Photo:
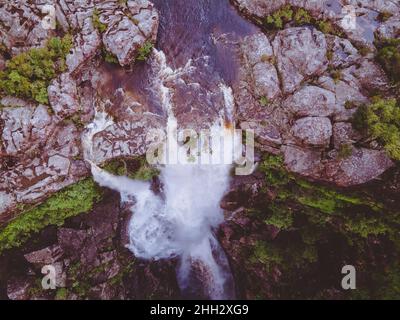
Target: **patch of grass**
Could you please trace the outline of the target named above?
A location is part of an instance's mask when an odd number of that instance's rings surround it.
[[[51,225],[62,226],[66,219],[91,210],[95,202],[101,200],[101,193],[92,179],[86,179],[62,190],[55,194],[42,204],[18,215],[14,220],[10,221],[6,227],[0,230],[0,252],[6,249],[20,246],[30,238],[34,234],[40,231],[44,228]]]
[[[381,279],[371,279],[370,283],[375,283],[364,292],[364,296],[379,298],[383,296],[399,297],[399,271],[387,272],[380,267],[375,270],[370,265],[370,255],[376,255],[372,251],[371,243],[380,248],[392,248],[385,251],[385,257],[374,256],[374,262],[384,258],[385,262],[398,261],[400,249],[400,236],[398,231],[400,226],[400,213],[396,209],[390,209],[378,201],[368,192],[344,190],[311,182],[285,171],[283,157],[265,154],[258,170],[265,174],[265,185],[256,208],[246,208],[246,212],[255,212],[250,216],[258,222],[263,222],[278,228],[279,232],[272,240],[258,239],[250,250],[243,252],[250,267],[246,269],[251,273],[263,272],[255,278],[262,280],[265,272],[280,271],[279,286],[284,289],[285,297],[296,298],[313,297],[309,290],[301,291],[306,281],[310,281],[314,276],[326,278],[324,274],[315,271],[328,261],[340,265],[351,258],[358,262],[364,274],[381,275],[383,270],[385,276]],[[299,270],[304,277],[304,281],[298,278]],[[319,294],[321,289],[317,287],[312,289]],[[371,287],[375,290],[380,287],[379,291],[371,292]],[[278,290],[278,296],[283,291]],[[329,280],[335,282],[337,278]],[[270,200],[262,202],[266,198]],[[331,267],[325,266],[325,270]]]
[[[115,175],[122,176],[126,176],[132,179],[146,181],[150,181],[154,177],[159,175],[159,170],[152,166],[148,164],[145,157],[135,157],[137,158],[119,159],[115,159],[110,161],[103,166],[105,170]]]
[[[352,109],[356,108],[357,106],[358,105],[354,102],[349,100],[345,102],[345,108],[349,110]]]
[[[341,144],[339,147],[338,151],[338,155],[339,159],[346,159],[350,157],[352,155],[353,149],[351,144]]]
[[[289,5],[286,5],[264,18],[263,24],[267,29],[278,30],[284,29],[285,25],[289,23],[295,26],[312,25],[319,29],[322,33],[331,34],[339,36],[343,36],[342,30],[338,27],[328,20],[319,20],[313,17],[310,12],[303,8]]]
[[[269,104],[269,100],[268,97],[264,96],[262,96],[259,100],[260,105],[264,107],[265,107]]]
[[[154,46],[153,45],[150,41],[146,41],[143,46],[139,49],[137,58],[136,59],[136,60],[141,61],[146,61],[149,57],[151,53]]]
[[[66,300],[68,295],[68,290],[65,288],[59,288],[56,293],[55,298],[55,300]]]
[[[378,49],[377,60],[381,65],[391,80],[395,82],[400,82],[400,39],[383,39],[376,43]]]
[[[390,19],[393,15],[391,12],[387,11],[382,11],[382,13],[381,11],[377,17],[377,20],[380,22],[385,22]]]
[[[104,48],[103,47],[102,56],[103,54],[103,59],[107,62],[113,64],[119,64],[119,62],[116,56]]]
[[[101,33],[105,32],[106,31],[108,26],[100,21],[100,13],[98,9],[96,8],[94,8],[92,16],[92,22],[94,27]]]
[[[61,38],[57,37],[51,38],[43,48],[33,48],[12,58],[6,62],[6,66],[5,70],[0,72],[0,95],[10,95],[33,100],[43,104],[48,104],[47,88],[51,80],[60,73],[66,71],[65,59],[72,46],[72,38],[69,34]]]
[[[335,83],[338,83],[342,78],[342,74],[340,70],[333,69],[335,70],[331,70],[330,73],[331,78],[333,79]]]
[[[286,230],[290,229],[293,225],[294,220],[293,216],[293,212],[288,208],[282,208],[282,206],[272,204],[269,208],[273,214],[263,221],[268,225],[272,225],[282,230]]]

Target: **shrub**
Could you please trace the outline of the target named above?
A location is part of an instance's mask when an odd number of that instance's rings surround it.
[[[378,43],[377,44],[378,50],[377,59],[379,63],[380,63],[387,74],[394,82],[400,82],[400,39],[385,39]]]
[[[273,14],[266,17],[265,20],[265,24],[269,27],[276,29],[283,29],[285,23],[292,21],[294,12],[293,11],[292,7],[289,5],[287,5],[273,13]]]
[[[72,38],[69,34],[62,38],[56,37],[49,40],[44,48],[33,48],[14,57],[6,62],[6,67],[4,71],[0,72],[0,95],[11,95],[34,100],[43,104],[48,104],[47,88],[51,80],[66,69],[65,59],[72,45]]]
[[[280,30],[284,28],[286,23],[291,23],[296,26],[300,26],[309,24],[313,25],[324,33],[337,35],[342,37],[343,33],[338,27],[333,25],[330,21],[326,20],[319,20],[313,17],[310,12],[303,8],[295,7],[297,6],[286,5],[265,18],[263,23],[267,28],[271,29]]]
[[[395,160],[400,160],[400,108],[395,99],[383,100],[385,99],[377,98],[368,106],[360,107],[353,118],[353,126],[357,129],[367,133],[371,138],[375,139],[382,144],[389,156]]]

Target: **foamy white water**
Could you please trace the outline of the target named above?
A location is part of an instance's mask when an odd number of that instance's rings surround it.
[[[92,141],[95,134],[103,130],[112,123],[106,114],[99,112],[83,137],[86,159],[91,163],[93,176],[100,185],[119,191],[123,201],[132,195],[136,200],[131,209],[133,214],[129,226],[129,248],[138,258],[159,260],[178,257],[180,262],[177,271],[178,282],[183,292],[194,292],[192,285],[201,286],[202,295],[214,299],[227,299],[234,298],[233,281],[227,259],[213,232],[223,220],[223,213],[220,207],[221,198],[229,185],[231,164],[216,164],[210,165],[200,164],[200,159],[192,160],[177,164],[168,164],[161,167],[160,180],[163,186],[163,197],[154,193],[149,182],[135,181],[128,178],[115,176],[104,171],[92,162]],[[153,60],[156,76],[153,85],[168,116],[166,132],[172,136],[176,135],[177,125],[171,102],[171,93],[165,82],[180,76],[186,72],[193,71],[190,62],[183,68],[173,70],[167,65],[164,53],[155,50]],[[221,151],[224,155],[228,150],[233,156],[233,130],[225,128],[225,120],[232,121],[234,101],[231,88],[221,84],[220,88],[224,96],[225,106],[221,116],[211,128],[215,131],[220,131],[225,137],[232,138]],[[176,152],[180,148],[176,143],[170,151],[169,158],[176,156]]]

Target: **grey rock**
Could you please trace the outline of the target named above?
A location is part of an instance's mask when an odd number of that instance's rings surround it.
[[[309,117],[305,118],[301,118],[295,122],[292,128],[292,132],[294,136],[299,140],[301,144],[324,147],[329,146],[330,140],[331,135],[332,137],[332,125],[330,120],[326,117]]]
[[[140,48],[144,45],[146,41],[154,42],[156,38],[158,26],[158,14],[152,3],[145,1],[128,1],[128,6],[132,16],[127,16],[115,17],[112,21],[111,19],[107,30],[103,35],[103,42],[107,50],[116,56],[121,66],[126,66],[133,62],[137,55]]]
[[[331,162],[326,165],[326,175],[325,179],[329,181],[335,181],[335,184],[342,186],[347,186],[363,184],[375,178],[376,178],[388,169],[393,166],[393,162],[389,158],[383,151],[360,148],[354,152],[349,158]]]
[[[293,93],[306,78],[322,74],[327,68],[328,63],[326,54],[327,52],[327,44],[324,34],[313,28],[303,27],[291,28],[278,32],[273,42],[274,52],[277,58],[277,62],[278,70],[281,75],[283,86],[284,93]]]
[[[284,108],[291,110],[295,115],[299,117],[312,116],[330,116],[334,114],[337,110],[336,105],[336,101],[335,96],[332,92],[322,88],[314,86],[305,86],[287,99],[284,103]]]
[[[29,291],[30,286],[31,288],[32,283],[29,278],[13,278],[8,282],[7,287],[7,295],[10,300],[27,300],[30,298]]]
[[[281,150],[282,150],[284,157],[284,161],[286,168],[292,172],[308,177],[313,177],[317,175],[322,167],[321,162],[321,152],[316,150],[307,149],[294,146],[283,146]]]
[[[339,148],[341,145],[345,144],[349,145],[353,144],[359,140],[361,139],[361,135],[353,129],[352,125],[351,123],[343,122],[338,122],[333,125],[333,140],[335,148]]]
[[[25,259],[30,263],[35,264],[40,266],[52,264],[58,261],[62,258],[64,253],[60,246],[56,245],[54,245],[37,251],[29,253],[24,255]]]
[[[70,116],[78,111],[80,107],[80,104],[75,80],[71,77],[69,73],[62,73],[57,79],[53,80],[48,89],[49,101],[54,112],[58,117],[63,118]]]

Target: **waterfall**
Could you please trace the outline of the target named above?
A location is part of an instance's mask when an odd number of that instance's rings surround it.
[[[115,176],[99,168],[92,159],[93,136],[113,123],[104,112],[97,112],[93,123],[88,126],[83,137],[83,145],[85,149],[85,158],[91,165],[93,177],[99,185],[119,191],[123,202],[133,195],[135,202],[131,209],[133,214],[128,229],[130,242],[128,248],[139,258],[153,260],[178,258],[177,277],[178,283],[184,295],[190,297],[198,296],[214,299],[234,299],[234,285],[228,261],[214,233],[217,228],[223,221],[223,213],[219,205],[222,197],[229,185],[231,164],[202,164],[199,158],[179,164],[167,164],[160,167],[160,180],[163,186],[163,195],[156,194],[152,191],[150,182],[135,181],[126,177]],[[166,86],[167,82],[193,70],[190,60],[183,68],[173,70],[167,65],[165,56],[162,51],[154,50],[152,61],[155,72],[153,87],[158,96],[167,116],[167,134],[174,137],[177,133],[177,121],[174,115],[171,99],[171,89]],[[225,106],[216,122],[210,126],[212,130],[221,132],[224,137],[233,140],[232,118],[234,101],[231,88],[221,83],[220,88],[224,98]],[[226,144],[223,153],[228,150],[233,155],[233,142]],[[175,144],[173,149],[182,147]]]

